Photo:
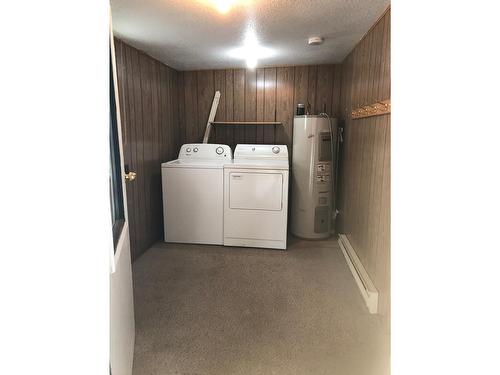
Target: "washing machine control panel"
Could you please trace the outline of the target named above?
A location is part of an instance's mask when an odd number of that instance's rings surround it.
[[[198,160],[202,159],[209,160],[232,160],[232,153],[231,149],[228,145],[218,144],[184,144],[181,148],[179,154],[179,159],[186,160],[194,159]]]

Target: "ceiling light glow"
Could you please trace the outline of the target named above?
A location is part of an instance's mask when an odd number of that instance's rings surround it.
[[[231,8],[231,7],[235,1],[236,0],[213,0],[214,5],[219,12],[223,14],[226,14]]]
[[[246,64],[249,69],[255,69],[257,65],[257,60],[252,58],[248,58],[247,60],[246,58]]]
[[[271,49],[263,46],[259,44],[257,37],[254,31],[250,28],[246,33],[244,39],[242,47],[235,48],[229,51],[228,52],[229,57],[246,60],[246,64],[248,68],[253,69],[257,66],[257,60],[272,57],[276,53]]]
[[[204,3],[216,9],[219,13],[223,14],[227,14],[231,9],[232,7],[240,5],[244,5],[247,6],[251,4],[252,0],[198,0],[199,2]]]

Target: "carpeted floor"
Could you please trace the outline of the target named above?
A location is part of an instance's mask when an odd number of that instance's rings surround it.
[[[379,317],[369,314],[336,241],[309,241],[290,239],[288,251],[213,246],[157,243],[133,264],[136,335],[134,362],[134,375],[166,375],[281,374],[285,375],[300,374],[371,375],[388,374],[389,351],[388,340],[381,327]]]

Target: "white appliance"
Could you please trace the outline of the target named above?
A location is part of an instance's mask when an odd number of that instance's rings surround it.
[[[197,243],[202,244],[223,244],[223,188],[224,180],[223,167],[233,159],[230,146],[219,144],[184,144],[180,150],[178,159],[162,164],[162,183],[165,242]]]
[[[229,246],[262,247],[267,248],[286,249],[287,228],[288,192],[289,166],[287,145],[243,145],[236,145],[233,162],[224,166],[224,245]]]
[[[293,128],[292,186],[291,231],[295,236],[311,239],[328,238],[332,227],[333,191],[332,164],[332,132],[336,135],[337,120],[321,116],[295,116]]]

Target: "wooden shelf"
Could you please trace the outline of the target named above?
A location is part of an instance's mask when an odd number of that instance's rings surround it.
[[[265,125],[263,126],[272,125],[282,125],[282,122],[272,122],[252,121],[215,121],[210,123],[213,125],[255,125],[260,126]]]

